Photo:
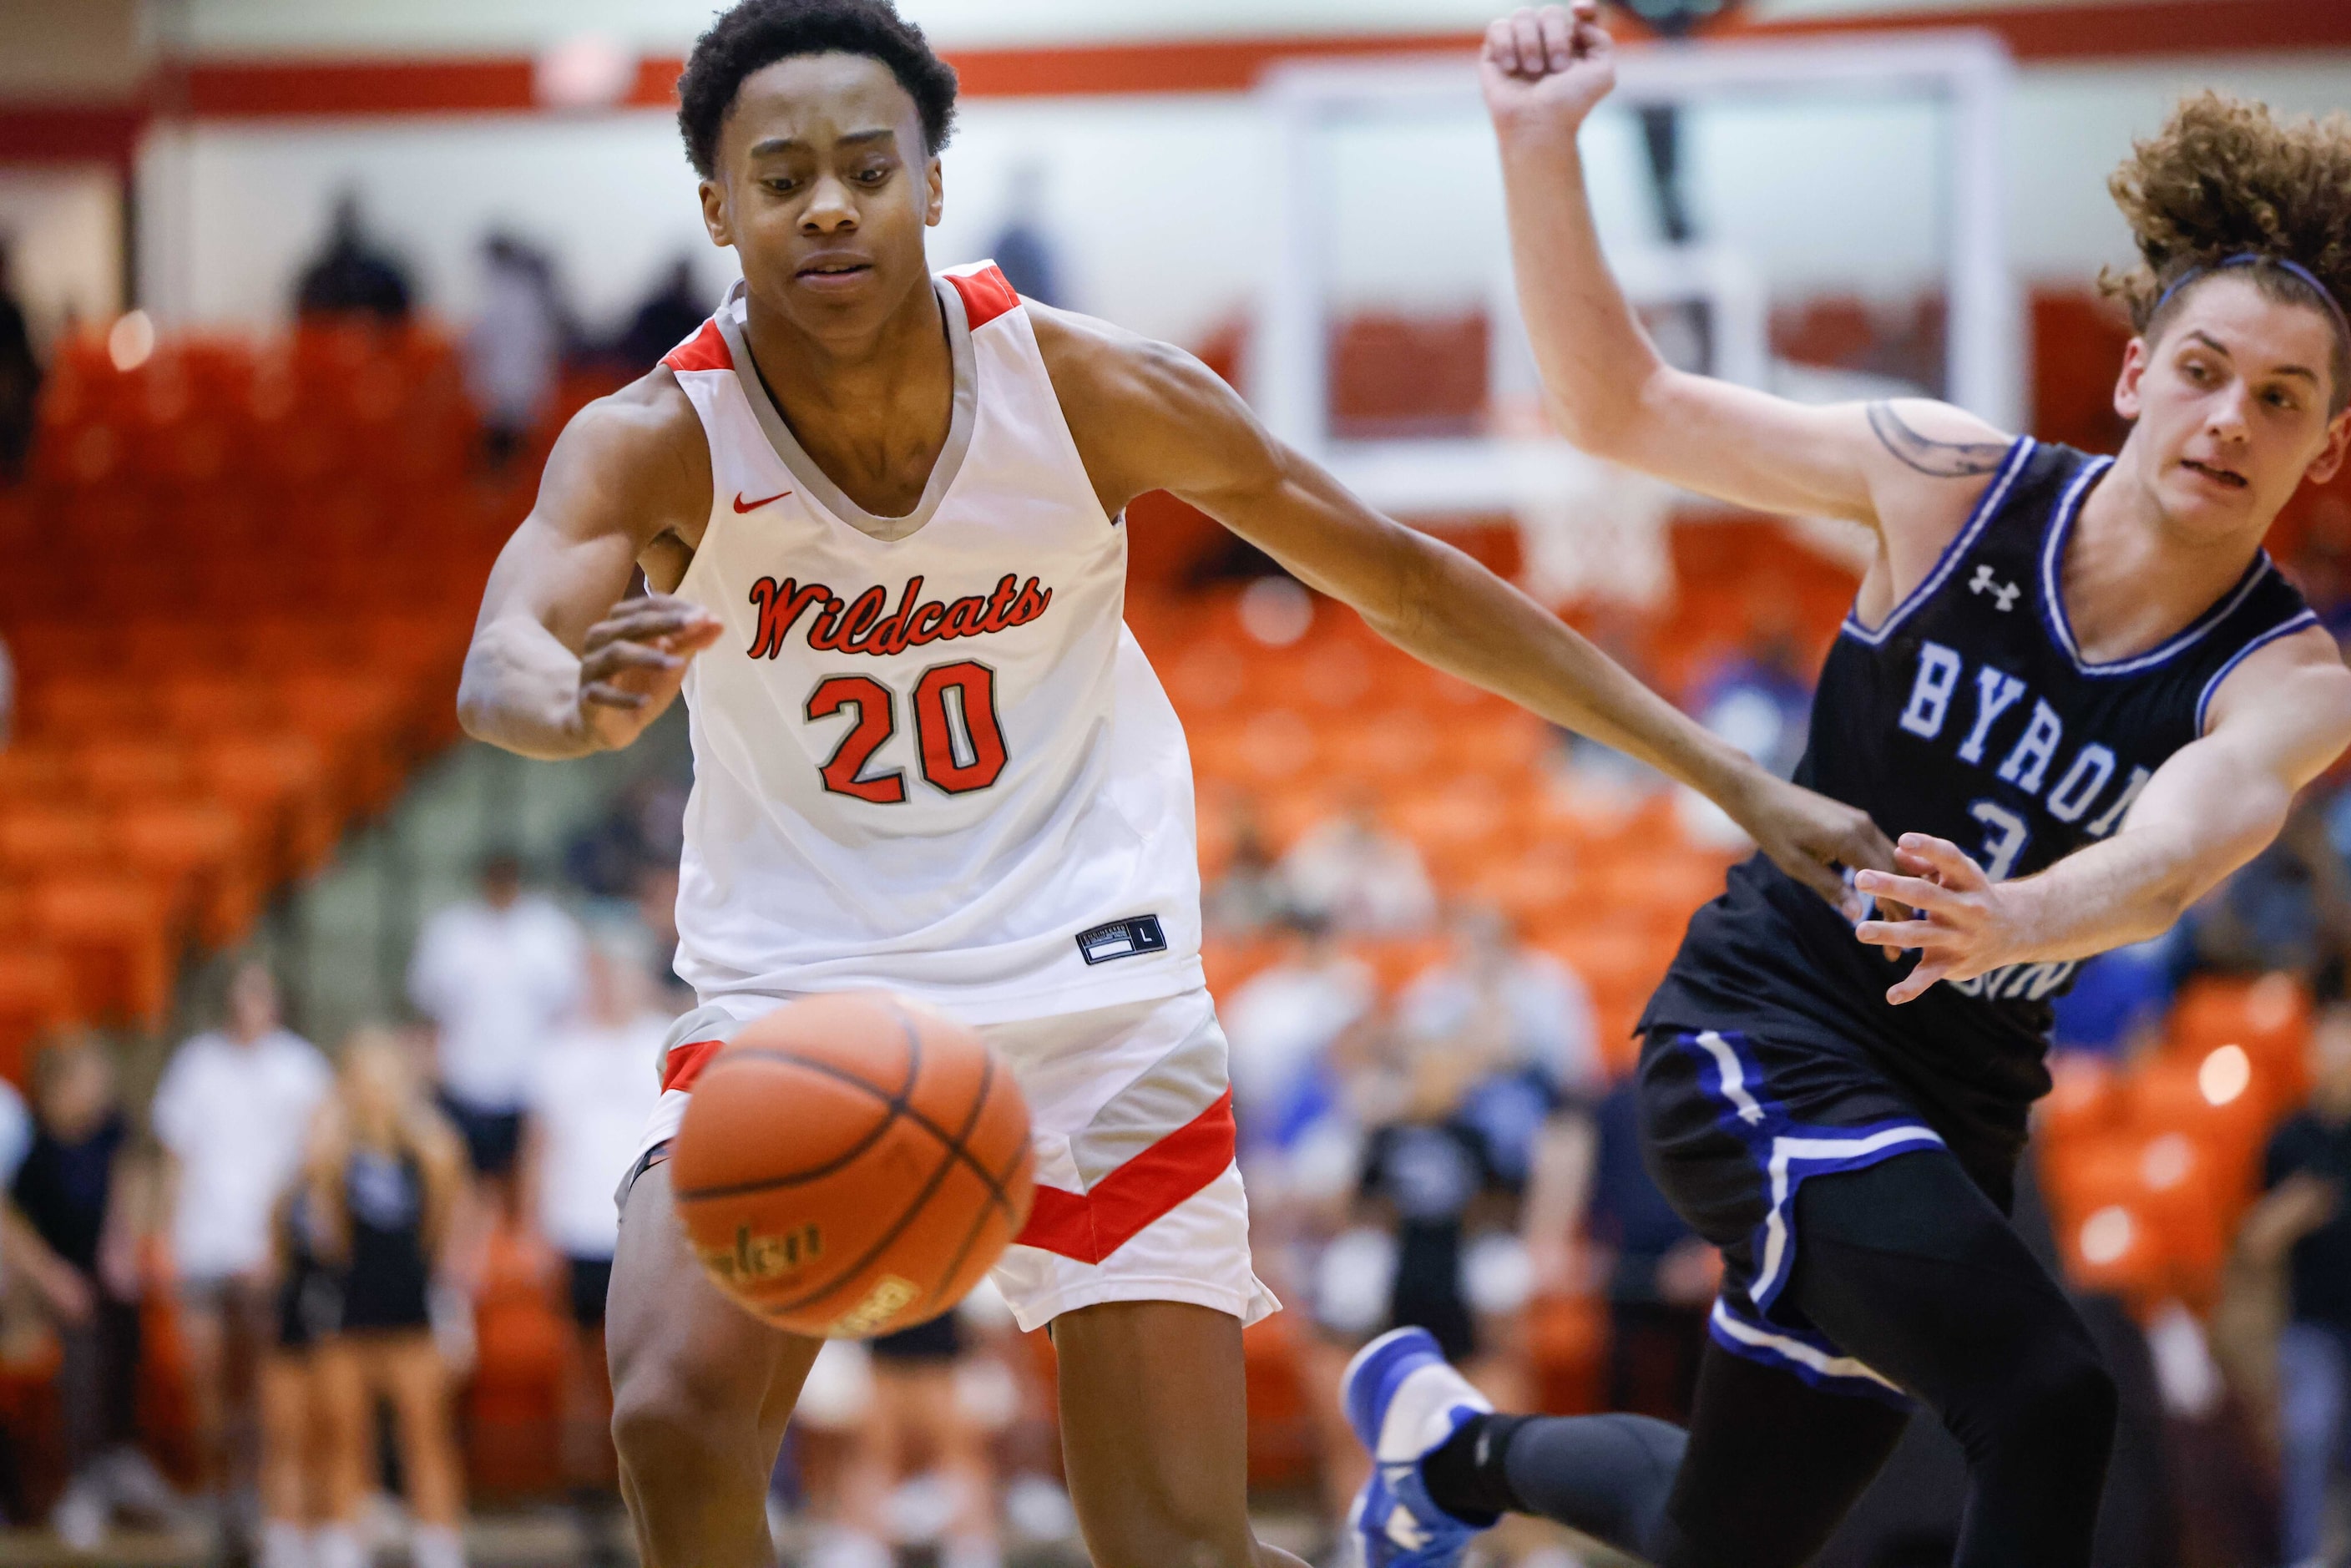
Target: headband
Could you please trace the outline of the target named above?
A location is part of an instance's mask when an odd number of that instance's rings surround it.
[[[2182,288],[2210,273],[2267,263],[2291,274],[2310,287],[2325,306],[2346,345],[2351,345],[2351,319],[2332,292],[2312,271],[2292,259],[2254,252],[2239,253],[2217,263],[2193,267],[2181,275],[2161,292],[2149,313],[2150,319]]]

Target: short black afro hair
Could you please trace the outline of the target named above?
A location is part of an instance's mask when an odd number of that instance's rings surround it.
[[[841,52],[865,55],[884,64],[918,105],[928,154],[937,154],[952,134],[957,90],[956,74],[932,48],[919,27],[901,17],[888,0],[741,0],[699,37],[678,83],[679,123],[690,162],[700,177],[712,176],[720,131],[746,77],[778,60],[806,54]]]

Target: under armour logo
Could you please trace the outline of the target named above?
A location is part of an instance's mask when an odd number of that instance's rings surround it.
[[[1980,595],[1989,592],[1994,596],[1997,610],[2003,612],[2010,611],[2022,591],[2019,585],[2012,583],[2002,584],[1993,581],[1993,567],[1988,563],[1979,564],[1975,576],[1969,585],[1971,592]]]

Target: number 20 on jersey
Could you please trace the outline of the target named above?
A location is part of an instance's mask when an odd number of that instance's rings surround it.
[[[997,781],[1007,763],[1007,748],[994,703],[995,673],[987,664],[967,660],[930,667],[915,680],[910,698],[922,778],[943,793],[957,795],[987,789]],[[846,713],[852,716],[851,727],[819,771],[826,790],[881,805],[904,804],[909,796],[903,768],[867,773],[876,753],[893,738],[898,727],[899,698],[890,686],[867,674],[835,674],[819,681],[807,700],[804,716],[812,723]]]

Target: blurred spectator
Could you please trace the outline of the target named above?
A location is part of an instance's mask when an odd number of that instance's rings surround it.
[[[2351,639],[2351,502],[2322,490],[2312,498],[2309,525],[2293,558],[2285,564],[2287,572],[2339,643]]]
[[[144,1228],[145,1172],[131,1152],[130,1123],[118,1103],[113,1066],[102,1046],[86,1034],[71,1034],[42,1052],[34,1066],[35,1136],[9,1191],[31,1233],[10,1249],[50,1309],[61,1348],[57,1389],[68,1484],[52,1516],[52,1529],[77,1552],[95,1552],[118,1509],[152,1526],[170,1522],[179,1501],[136,1442],[137,1377],[141,1349],[139,1237]]]
[[[1041,211],[1046,172],[1040,162],[1024,161],[1015,165],[1008,181],[1006,221],[991,244],[989,254],[1017,293],[1048,306],[1066,306],[1056,247],[1045,228]]]
[[[1466,1242],[1481,1199],[1513,1191],[1482,1128],[1462,1113],[1464,1096],[1476,1077],[1476,1064],[1425,1038],[1407,1058],[1405,1100],[1397,1114],[1371,1130],[1364,1149],[1359,1184],[1359,1199],[1393,1227],[1396,1247],[1387,1301],[1390,1326],[1417,1325],[1431,1332],[1451,1362],[1470,1363],[1480,1350],[1467,1279]]]
[[[689,794],[689,785],[655,772],[635,779],[616,793],[604,815],[576,835],[564,850],[566,876],[591,898],[624,899],[634,894],[640,870],[646,865],[677,865],[682,852],[684,815]]]
[[[0,751],[6,748],[12,733],[16,694],[16,681],[14,665],[5,638],[0,638]]]
[[[1398,1002],[1398,1025],[1410,1039],[1451,1053],[1468,1075],[1459,1114],[1479,1127],[1504,1176],[1514,1185],[1526,1181],[1536,1144],[1545,1121],[1563,1104],[1597,1093],[1603,1076],[1590,1001],[1578,977],[1549,954],[1520,945],[1507,916],[1489,904],[1465,905],[1451,921],[1449,957],[1409,985]]]
[[[645,864],[638,871],[633,888],[633,904],[638,919],[650,938],[647,967],[654,980],[658,1004],[675,1016],[697,1006],[695,994],[675,973],[674,965],[679,938],[675,919],[679,881],[679,864],[674,860],[663,864]]]
[[[1296,941],[1293,949],[1241,985],[1221,1014],[1228,1043],[1228,1071],[1244,1145],[1272,1149],[1288,1148],[1306,1127],[1328,1113],[1343,1092],[1326,1055],[1334,1040],[1370,1013],[1377,999],[1376,981],[1367,966],[1345,953],[1321,917],[1302,913],[1288,915],[1282,923]]]
[[[216,1510],[218,1530],[231,1552],[241,1551],[250,1533],[246,1505],[256,1461],[254,1400],[258,1361],[271,1337],[269,1279],[272,1211],[300,1170],[306,1133],[312,1113],[331,1090],[331,1071],[315,1046],[280,1027],[277,986],[266,965],[250,958],[236,965],[230,977],[225,1026],[189,1039],[174,1053],[158,1087],[150,1114],[164,1156],[159,1218],[168,1237],[204,1480]]]
[[[33,349],[26,319],[15,292],[12,237],[0,234],[0,484],[13,483],[21,475],[36,426],[41,370]],[[0,741],[5,740],[5,700],[0,700]]]
[[[2279,837],[2192,908],[2189,919],[2197,961],[2210,968],[2243,973],[2284,970],[2307,978],[2351,952],[2351,876],[2329,831],[2326,801],[2312,792],[2298,800]]]
[[[1743,750],[1780,778],[1791,778],[1805,747],[1813,682],[1794,643],[1792,628],[1782,622],[1761,626],[1749,647],[1698,678],[1688,707],[1705,727]],[[1758,616],[1772,615],[1767,601],[1757,604]]]
[[[2055,1050],[2085,1051],[2113,1060],[2128,1059],[2137,1045],[2160,1029],[2177,987],[2177,971],[2187,946],[2183,930],[2178,926],[2158,937],[2095,956],[2084,962],[2071,988],[2053,1002],[2053,1042]]]
[[[340,1285],[324,1257],[330,1244],[308,1183],[298,1181],[280,1202],[273,1225],[276,1290],[274,1334],[261,1363],[259,1376],[260,1455],[258,1489],[263,1522],[259,1568],[319,1568],[312,1556],[312,1534],[328,1523],[329,1446],[325,1439],[326,1410],[315,1351],[334,1328],[340,1307]]]
[[[349,316],[370,318],[386,326],[404,322],[412,308],[412,291],[403,267],[367,235],[356,192],[345,191],[336,198],[326,247],[302,271],[296,289],[296,310],[303,318]]]
[[[665,270],[655,290],[639,305],[631,320],[614,340],[609,351],[617,367],[632,377],[652,371],[669,351],[697,332],[710,312],[711,301],[696,280],[695,260],[690,256],[681,256]]]
[[[1384,829],[1373,799],[1361,795],[1340,814],[1311,829],[1281,861],[1280,869],[1287,903],[1322,917],[1342,933],[1395,935],[1425,930],[1436,917],[1436,898],[1419,854],[1411,842]]]
[[[324,1521],[313,1538],[312,1568],[360,1568],[371,1560],[360,1533],[362,1506],[375,1489],[378,1404],[389,1406],[413,1525],[409,1539],[414,1568],[463,1568],[463,1486],[451,1401],[451,1377],[432,1331],[427,1295],[465,1179],[461,1141],[413,1080],[405,1051],[389,1030],[361,1029],[346,1042],[334,1095],[318,1116],[304,1182],[317,1253],[333,1280],[334,1308],[312,1354],[327,1446]]]
[[[616,1461],[609,1433],[611,1396],[603,1344],[604,1308],[619,1231],[615,1196],[660,1094],[656,1066],[671,1017],[655,1007],[652,976],[642,933],[604,929],[587,948],[585,1002],[580,1018],[557,1033],[538,1060],[528,1100],[521,1166],[524,1209],[561,1261],[574,1335],[565,1397],[562,1459],[586,1545],[583,1561],[599,1567],[621,1562],[611,1531],[619,1508]]]
[[[1223,873],[1203,891],[1203,927],[1212,937],[1235,938],[1255,936],[1281,918],[1286,906],[1282,879],[1253,811],[1244,805],[1234,810],[1232,850]]]
[[[969,1320],[979,1314],[969,1307],[870,1343],[870,1404],[857,1427],[840,1481],[843,1540],[832,1545],[846,1568],[862,1546],[880,1563],[892,1561],[891,1544],[936,1540],[939,1568],[1001,1568],[1003,1560],[997,1513],[998,1468],[987,1444],[990,1427],[1003,1425],[1017,1396],[998,1362],[973,1351]],[[985,1285],[977,1299],[1008,1319],[999,1298]]]
[[[484,274],[482,309],[464,345],[467,389],[482,416],[486,454],[494,465],[502,466],[520,450],[554,392],[565,350],[566,323],[554,289],[551,262],[543,255],[511,235],[494,231],[483,243]]]
[[[2245,1216],[2241,1245],[2253,1260],[2287,1264],[2288,1314],[2279,1340],[2283,1543],[2288,1563],[2319,1562],[2328,1491],[2351,1462],[2344,1443],[2351,1418],[2351,1207],[2343,1201],[2351,1177],[2351,1005],[2338,989],[2325,1000],[2314,1021],[2310,1050],[2314,1088],[2308,1105],[2279,1126],[2270,1140],[2264,1163],[2265,1195]]]
[[[505,1180],[511,1173],[518,1141],[521,1110],[539,1051],[578,999],[582,967],[582,940],[575,922],[548,898],[524,892],[520,862],[509,852],[487,855],[479,868],[480,898],[447,906],[428,918],[421,932],[407,980],[411,999],[438,1027],[437,1075],[443,1104],[455,1121],[475,1173]]]
[[[1601,1254],[1611,1325],[1605,1406],[1686,1424],[1689,1418],[1700,1356],[1708,1338],[1708,1318],[1720,1276],[1719,1255],[1683,1223],[1647,1174],[1640,1151],[1637,1086],[1630,1075],[1599,1101],[1592,1113],[1591,1172],[1583,1231]]]

